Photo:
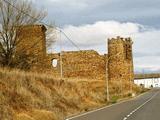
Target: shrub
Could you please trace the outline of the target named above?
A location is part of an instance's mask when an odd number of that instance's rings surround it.
[[[120,98],[118,96],[114,96],[111,98],[111,103],[113,104],[118,102],[116,101]]]

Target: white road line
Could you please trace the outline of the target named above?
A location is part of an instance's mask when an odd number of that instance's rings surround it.
[[[127,120],[126,116],[123,120]]]
[[[149,99],[142,104],[131,112],[123,118],[123,120],[127,120],[130,116],[141,108],[146,104],[152,100],[159,92],[156,93]]]
[[[74,118],[86,115],[92,113],[97,112],[97,111],[105,109],[113,106],[118,105],[122,103],[124,103],[128,101],[129,101],[131,100],[127,100],[122,102],[121,102],[107,106],[94,110],[80,114],[66,119],[64,120],[70,120]]]
[[[94,110],[87,112],[77,115],[74,115],[70,117],[65,119],[66,120],[70,120],[74,118],[75,118],[86,115],[92,113],[97,112],[97,111],[105,109],[113,106],[121,104],[126,102],[131,101],[149,92],[145,92],[145,93],[139,95],[131,99],[130,99],[117,103],[107,106]]]

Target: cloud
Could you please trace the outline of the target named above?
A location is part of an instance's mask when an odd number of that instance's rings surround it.
[[[105,51],[106,47],[106,43],[108,38],[119,36],[129,37],[130,35],[135,34],[139,32],[141,28],[141,25],[134,23],[126,22],[128,23],[122,23],[115,21],[100,21],[93,24],[88,24],[80,26],[71,26],[73,25],[65,26],[63,29],[64,32],[71,38],[73,39],[76,44],[78,44],[79,47],[83,49],[93,49],[98,46],[99,47],[98,51],[100,52]],[[101,49],[103,48],[104,50]],[[64,37],[63,39],[65,39]]]
[[[90,24],[99,21],[113,20],[125,22],[126,21],[139,22],[137,23],[145,24],[153,26],[157,26],[160,27],[159,23],[160,15],[160,0],[149,1],[143,0],[125,0],[127,1],[121,0],[47,0],[43,1],[35,0],[35,5],[36,3],[39,7],[42,6],[46,8],[47,8],[49,16],[48,18],[52,20],[56,21],[56,23],[61,25],[61,26],[69,24],[75,25]]]
[[[100,53],[104,53],[106,52],[107,44],[107,39],[110,38],[118,36],[130,37],[131,36],[137,34],[143,29],[144,29],[142,25],[134,23],[130,23],[130,22],[123,23],[115,21],[99,21],[93,24],[87,24],[79,26],[77,26],[69,25],[64,27],[63,30],[81,49],[95,49],[99,51]],[[66,41],[66,37],[65,39],[64,35],[62,39]],[[72,46],[66,45],[66,44],[64,45],[68,47],[74,47]]]
[[[107,53],[107,39],[110,38],[118,36],[126,37],[130,37],[132,38],[134,43],[133,46],[134,57],[135,69],[136,71],[145,68],[151,71],[159,70],[160,68],[160,56],[159,58],[160,52],[159,46],[160,44],[160,29],[157,29],[146,26],[140,24],[128,22],[108,21],[99,21],[93,24],[87,24],[79,26],[68,25],[63,28],[63,30],[69,37],[72,40],[82,49],[93,49],[97,51],[101,54]],[[62,33],[61,40],[62,49],[65,50],[78,50],[65,38]],[[60,45],[57,41],[57,45]],[[56,45],[55,47],[56,50]]]

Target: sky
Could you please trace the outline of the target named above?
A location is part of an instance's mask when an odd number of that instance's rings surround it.
[[[134,64],[134,68],[136,72],[160,72],[160,48],[159,50],[160,42],[160,23],[159,25],[160,17],[160,0],[32,0],[36,7],[46,10],[49,13],[45,21],[48,22],[52,22],[63,29],[64,32],[82,49],[93,49],[97,51],[101,54],[107,53],[107,39],[118,36],[125,37],[131,37],[134,43],[133,46]],[[76,48],[70,44],[62,34],[62,36],[58,35],[57,39],[60,39],[64,42],[61,42],[63,50],[76,50]],[[52,47],[53,51],[58,51],[59,44],[58,42]]]

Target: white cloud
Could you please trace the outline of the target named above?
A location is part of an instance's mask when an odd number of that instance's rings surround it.
[[[83,49],[93,49],[99,47],[98,50],[99,52],[103,53],[106,49],[106,43],[108,38],[116,37],[117,36],[121,36],[128,37],[132,35],[132,34],[136,34],[140,31],[141,25],[133,23],[122,23],[114,21],[102,21],[92,24],[88,24],[80,26],[71,26],[73,25],[65,26],[63,29],[66,34],[77,44]]]
[[[160,30],[154,29],[148,29],[148,30],[144,32],[140,32],[136,34],[133,34],[132,37],[134,40],[134,47],[133,51],[138,54],[139,53],[145,54],[137,57],[136,58],[136,54],[135,57],[134,58],[135,70],[139,71],[139,69],[141,73],[143,69],[145,69],[147,73],[147,71],[152,72],[160,72],[160,48],[159,50],[160,42]]]
[[[107,41],[107,39],[110,38],[118,36],[126,37],[130,37],[132,38],[134,42],[133,47],[133,52],[138,55],[136,56],[136,54],[134,58],[135,65],[135,69],[141,69],[146,68],[152,70],[159,70],[160,68],[160,61],[159,63],[160,57],[157,56],[160,54],[159,44],[160,46],[160,30],[152,28],[135,23],[128,22],[124,23],[119,22],[115,21],[100,21],[93,24],[87,24],[79,26],[75,26],[69,25],[64,27],[63,30],[81,49],[93,49],[99,52],[100,53],[106,53],[107,45],[106,47]],[[62,37],[63,41],[65,41],[62,45],[63,50],[77,50],[70,44],[72,43],[67,42],[67,41],[63,35]],[[139,52],[140,53],[145,55],[143,56],[139,55],[138,57]]]

